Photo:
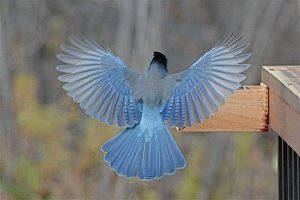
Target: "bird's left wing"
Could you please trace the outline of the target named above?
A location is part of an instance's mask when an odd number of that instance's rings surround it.
[[[248,64],[240,64],[250,57],[250,53],[242,54],[249,44],[239,45],[239,41],[241,40],[241,36],[236,39],[232,38],[232,33],[228,38],[206,53],[189,68],[181,73],[170,75],[176,85],[173,89],[173,92],[167,102],[162,105],[160,110],[164,120],[169,126],[181,128],[185,126],[191,126],[197,122],[199,123],[208,118],[214,113],[218,111],[219,107],[225,103],[225,98],[233,93],[240,86],[240,82],[247,78],[241,73],[251,66]]]
[[[70,38],[70,41],[75,47],[64,45],[60,47],[69,55],[61,54],[57,55],[58,59],[68,64],[65,65],[59,65],[56,69],[64,74],[59,76],[58,79],[63,82],[67,82],[63,87],[73,99],[76,102],[85,110],[87,114],[103,122],[106,122],[110,124],[117,124],[120,126],[132,126],[140,121],[141,117],[141,111],[139,103],[135,102],[132,89],[130,83],[139,77],[140,75],[127,67],[127,65],[119,58],[113,55],[109,49],[97,44],[97,43],[90,39],[84,38],[84,42],[74,38]]]

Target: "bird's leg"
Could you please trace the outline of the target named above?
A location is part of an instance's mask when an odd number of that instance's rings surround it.
[[[236,90],[247,90],[250,89],[246,86],[242,85]]]

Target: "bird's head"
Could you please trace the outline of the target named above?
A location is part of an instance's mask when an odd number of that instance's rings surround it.
[[[160,52],[155,51],[153,54],[153,58],[150,64],[150,66],[153,64],[157,64],[158,66],[163,67],[167,72],[167,59],[165,55]]]

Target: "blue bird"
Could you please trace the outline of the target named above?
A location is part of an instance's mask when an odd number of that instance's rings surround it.
[[[240,87],[240,83],[247,77],[241,73],[251,66],[247,64],[241,64],[250,57],[249,53],[243,53],[249,44],[239,45],[242,36],[234,38],[232,33],[229,37],[207,52],[186,70],[176,74],[169,74],[167,66],[167,59],[165,55],[159,52],[154,52],[153,58],[146,73],[139,73],[129,68],[123,60],[116,56],[106,47],[98,44],[93,40],[86,38],[81,41],[74,38],[68,38],[74,46],[61,45],[62,50],[68,54],[59,54],[57,58],[67,64],[56,66],[58,71],[64,73],[57,78],[66,84],[62,87],[91,117],[112,125],[125,126],[126,128],[102,146],[102,151],[106,154],[104,159],[117,174],[128,178],[135,177],[148,181],[161,178],[165,175],[174,174],[176,170],[186,167],[186,160],[173,138],[168,127],[176,127],[181,128],[202,122],[216,112],[225,102],[225,98],[233,94],[236,89]]]

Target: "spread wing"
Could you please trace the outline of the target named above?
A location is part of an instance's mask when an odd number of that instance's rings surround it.
[[[60,65],[55,68],[64,74],[58,77],[59,80],[66,83],[63,87],[73,99],[75,102],[79,103],[81,108],[85,109],[86,113],[87,114],[103,122],[106,122],[110,124],[117,124],[120,126],[132,126],[140,121],[141,117],[141,106],[137,101],[135,103],[130,80],[137,79],[139,74],[129,69],[125,63],[119,58],[115,56],[106,48],[89,39],[85,38],[83,42],[70,37],[70,42],[75,46],[73,47],[65,45],[60,46],[68,55],[62,54],[57,55],[58,59],[66,63],[66,65]]]
[[[232,33],[228,38],[206,53],[191,66],[186,70],[180,73],[172,75],[175,83],[177,83],[171,96],[167,102],[161,106],[160,110],[164,120],[169,126],[181,128],[185,126],[191,126],[197,122],[199,123],[208,118],[214,113],[218,111],[219,107],[225,103],[225,98],[233,94],[236,89],[240,87],[240,82],[244,80],[247,76],[240,74],[251,66],[248,64],[240,64],[250,57],[250,53],[242,54],[242,53],[248,46],[250,44],[238,45],[242,37],[234,39]]]

